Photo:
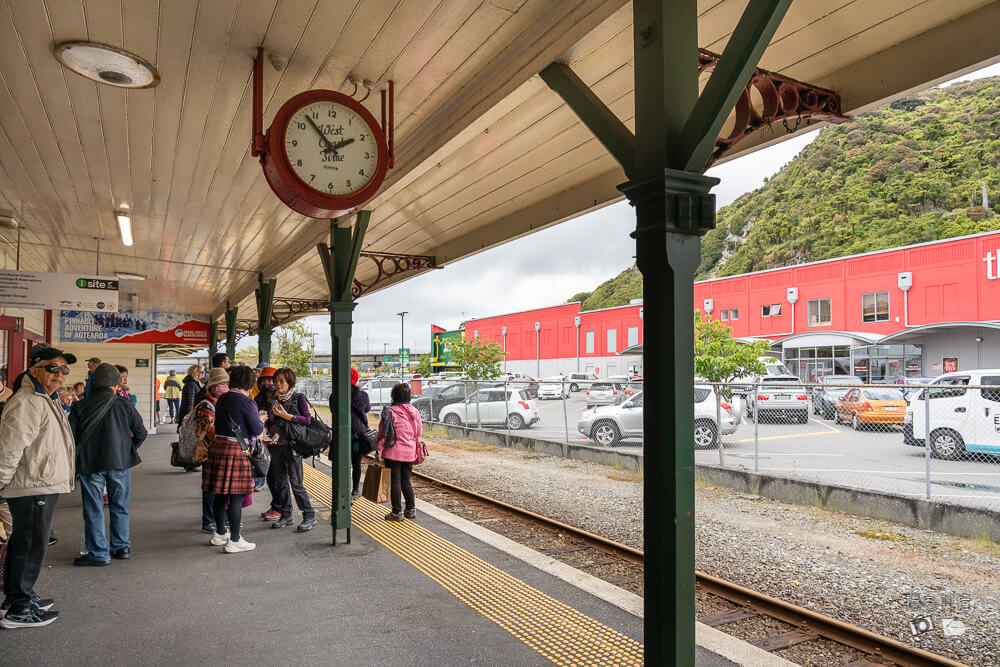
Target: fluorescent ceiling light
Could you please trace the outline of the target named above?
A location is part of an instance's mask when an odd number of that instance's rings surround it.
[[[123,245],[130,247],[133,245],[133,240],[130,216],[125,213],[120,212],[116,214]]]
[[[120,280],[129,280],[142,281],[146,280],[146,276],[139,274],[117,272],[116,275]]]

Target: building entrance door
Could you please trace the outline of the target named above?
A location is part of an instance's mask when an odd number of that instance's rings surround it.
[[[798,364],[797,374],[799,378],[805,382],[817,382],[821,376],[834,374],[834,367],[832,359],[801,359]]]

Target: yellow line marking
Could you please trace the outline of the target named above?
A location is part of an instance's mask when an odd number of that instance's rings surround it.
[[[820,432],[815,432],[770,436],[760,437],[756,440],[760,441],[773,440],[790,439],[802,437],[825,435],[830,435],[831,431],[824,431]],[[748,438],[744,439],[734,441],[740,443],[754,442],[754,438]]]
[[[553,663],[561,665],[643,665],[643,645],[525,583],[412,521],[388,522],[384,520],[385,508],[360,497],[352,506],[352,524],[357,527],[469,606]],[[304,486],[317,501],[330,506],[333,500],[329,476],[309,466],[304,466]]]

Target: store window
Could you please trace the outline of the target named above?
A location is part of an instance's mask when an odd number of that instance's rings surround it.
[[[727,321],[728,319],[728,310],[723,309],[720,313],[720,320],[723,321]]]
[[[595,331],[587,331],[585,334],[585,353],[593,353],[595,346]]]
[[[781,313],[781,304],[771,304],[769,305],[763,305],[761,308],[761,316],[764,317],[779,316]]]
[[[808,303],[808,326],[828,326],[832,324],[832,314],[831,299],[821,299],[817,300],[810,300]]]
[[[639,326],[632,326],[634,327],[629,327],[627,331],[628,345],[630,347],[638,344],[639,340]]]
[[[617,352],[617,329],[609,329],[607,332],[607,353],[613,353]]]
[[[738,320],[738,309],[730,309],[729,314],[730,320]]]
[[[862,298],[863,318],[863,322],[867,323],[876,322],[889,321],[889,292],[864,294]]]

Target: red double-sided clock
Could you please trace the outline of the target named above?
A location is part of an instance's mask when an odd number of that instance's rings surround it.
[[[295,95],[279,109],[263,139],[255,132],[255,153],[260,154],[265,178],[278,197],[290,208],[304,215],[315,218],[333,218],[349,213],[372,198],[381,186],[390,163],[390,150],[382,128],[371,113],[359,102],[344,94],[329,90],[313,90]]]

